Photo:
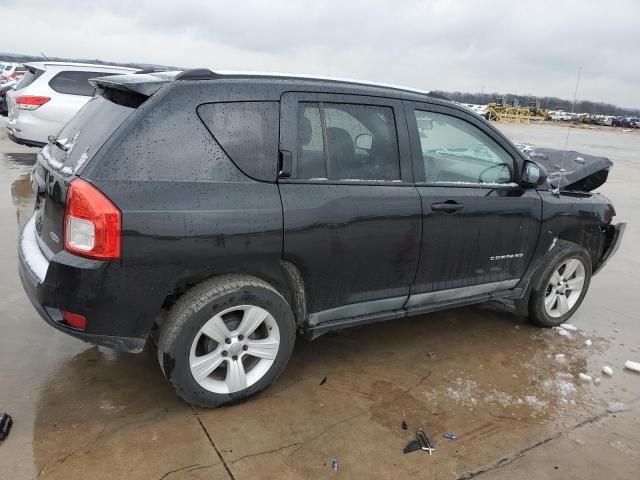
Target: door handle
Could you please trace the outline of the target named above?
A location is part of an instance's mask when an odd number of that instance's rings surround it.
[[[279,155],[279,161],[278,176],[282,178],[287,178],[291,176],[292,170],[292,152],[284,150],[280,150]]]
[[[432,211],[443,211],[446,213],[454,213],[464,208],[464,204],[459,204],[454,201],[448,201],[443,203],[436,203],[431,205]]]

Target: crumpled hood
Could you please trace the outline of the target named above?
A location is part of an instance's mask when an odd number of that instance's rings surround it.
[[[529,144],[514,144],[518,149],[529,158],[543,166],[548,172],[549,181],[553,188],[558,188],[562,190],[583,191],[591,191],[603,185],[606,181],[613,163],[609,158],[588,155],[577,152],[546,148],[539,148]]]

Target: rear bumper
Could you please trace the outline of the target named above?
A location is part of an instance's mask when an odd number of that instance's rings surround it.
[[[123,275],[116,275],[115,280],[105,281],[106,273],[110,267],[109,262],[101,262],[80,258],[63,251],[48,259],[38,245],[33,218],[21,230],[18,248],[20,280],[29,299],[44,321],[53,327],[67,334],[90,343],[136,353],[143,350],[154,318],[151,309],[146,311],[134,302],[140,303],[140,295],[145,295],[133,284],[126,283],[117,288],[113,284],[124,280]],[[68,326],[62,317],[61,308],[87,317],[87,329],[83,331]],[[128,290],[130,294],[122,294]],[[134,278],[133,282],[140,281]]]
[[[610,230],[609,234],[611,239],[608,245],[604,251],[599,263],[593,271],[593,275],[599,273],[606,264],[614,255],[617,251],[621,243],[622,238],[626,229],[627,223],[626,221],[620,221],[619,223],[606,226]]]
[[[35,147],[40,148],[45,147],[46,143],[28,140],[21,138],[14,134],[13,130],[7,126],[7,135],[9,139],[18,144],[30,147]]]
[[[19,116],[9,119],[6,124],[7,132],[8,136],[15,142],[26,146],[43,147],[46,143],[51,130],[55,130],[55,125],[50,125],[45,121],[35,116],[29,111],[21,111]]]

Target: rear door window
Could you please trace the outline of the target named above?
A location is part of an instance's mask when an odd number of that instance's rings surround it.
[[[318,103],[300,103],[298,106],[298,129],[297,133],[298,159],[298,164],[297,169],[299,177],[311,179],[328,179],[325,148],[322,124],[320,113],[320,108]]]
[[[366,181],[392,181],[400,179],[399,157],[395,119],[392,108],[387,106],[321,102],[319,103],[300,103],[298,107],[298,154],[297,177],[303,179],[318,179]]]
[[[95,87],[89,83],[89,79],[99,77],[111,75],[115,75],[115,73],[100,71],[102,72],[90,71],[62,71],[55,75],[49,82],[49,86],[56,92],[66,94],[86,96],[93,96],[95,91]]]
[[[275,181],[277,173],[279,133],[279,102],[228,102],[205,104],[201,105],[196,109],[200,118],[215,139],[230,158],[243,173],[255,179],[266,181]]]

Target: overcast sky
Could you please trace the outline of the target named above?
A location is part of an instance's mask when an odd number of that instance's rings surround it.
[[[347,0],[315,1],[119,0],[0,0],[1,36],[0,51],[57,56],[228,69],[281,71],[330,75],[386,82],[433,90],[507,92],[572,98],[578,66],[583,66],[578,99],[610,102],[625,107],[640,107],[640,0],[577,1],[479,1]]]

